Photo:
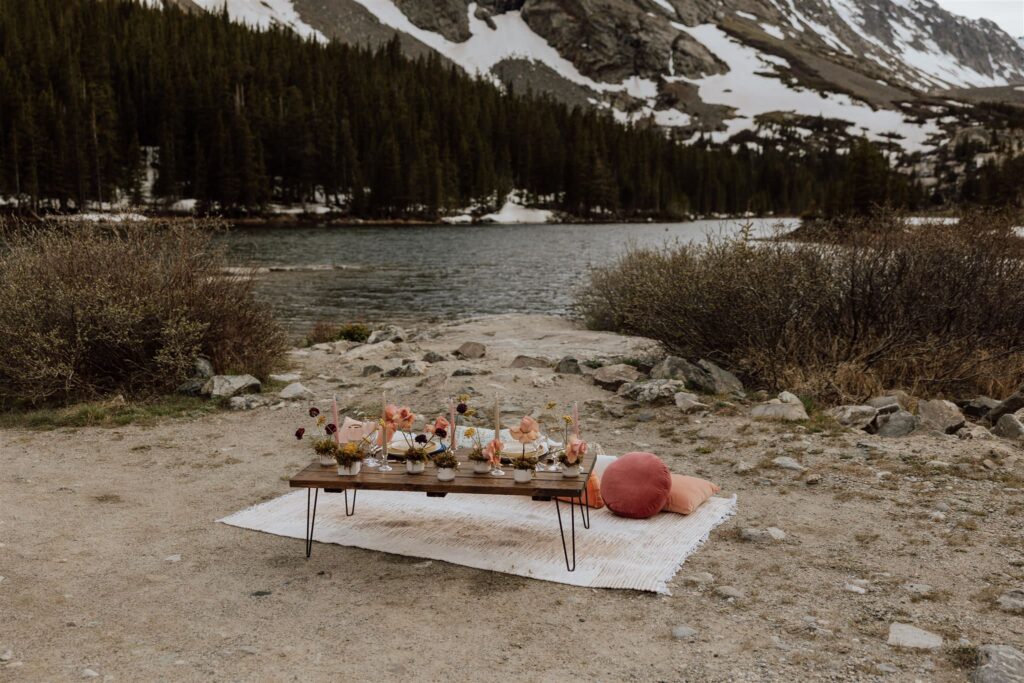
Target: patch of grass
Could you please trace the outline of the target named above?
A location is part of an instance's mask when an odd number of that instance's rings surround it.
[[[161,419],[190,418],[212,413],[223,408],[219,402],[179,395],[170,395],[143,402],[128,402],[120,400],[81,403],[66,407],[44,409],[16,410],[0,412],[0,428],[21,428],[45,430],[61,428],[105,427],[117,427],[135,423],[151,423]]]
[[[305,338],[305,346],[311,346],[315,344],[337,341],[351,341],[361,343],[365,343],[371,334],[371,330],[366,324],[357,322],[353,323],[336,324],[328,321],[318,321],[310,329]]]
[[[977,647],[972,645],[958,645],[947,648],[946,653],[948,659],[955,667],[961,670],[972,670],[976,668],[979,662],[979,652]]]

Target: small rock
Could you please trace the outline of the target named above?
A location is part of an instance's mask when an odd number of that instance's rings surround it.
[[[254,655],[258,654],[259,650],[253,646],[241,646],[237,648],[239,652],[241,652],[245,654]]]
[[[899,669],[893,666],[886,663],[876,663],[876,668],[880,673],[885,674],[894,674],[899,672]]]
[[[780,403],[776,404],[768,403],[754,406],[751,412],[751,417],[755,419],[785,421],[803,421],[809,419],[805,409],[802,403]]]
[[[246,395],[236,396],[229,399],[228,403],[230,410],[251,410],[265,405],[273,399],[259,395],[251,394]]]
[[[948,469],[951,465],[951,463],[945,461],[939,460],[931,460],[926,463],[927,466],[933,469]]]
[[[965,425],[965,418],[959,407],[950,401],[935,399],[921,402],[918,407],[918,412],[921,419],[921,423],[924,428],[938,431],[951,435]]]
[[[384,373],[385,377],[411,377],[422,376],[426,374],[427,370],[426,366],[422,362],[414,361],[409,363],[405,363],[395,368]]]
[[[787,537],[786,533],[782,530],[776,527],[769,527],[764,530],[774,540],[779,542],[784,541]]]
[[[372,331],[366,341],[366,345],[372,345],[384,342],[400,343],[408,339],[408,335],[406,331],[399,327],[394,325],[387,325],[382,328]]]
[[[307,388],[302,384],[298,382],[293,382],[285,387],[279,394],[279,398],[286,400],[312,400],[314,396],[313,392]]]
[[[1004,611],[1012,613],[1024,614],[1024,590],[1020,589],[1013,589],[1002,594],[996,601],[999,608]]]
[[[615,364],[598,368],[592,375],[593,381],[599,386],[607,390],[616,391],[625,384],[635,382],[643,375],[633,366],[624,364]]]
[[[455,357],[464,360],[476,360],[484,357],[486,353],[486,348],[482,343],[469,341],[464,343],[457,349],[454,352]]]
[[[289,372],[291,373],[275,374],[269,375],[269,379],[275,382],[288,383],[297,382],[301,379],[301,375],[296,372]]]
[[[672,637],[676,640],[690,640],[697,635],[698,631],[685,624],[677,626],[672,629]]]
[[[198,356],[194,359],[192,377],[193,378],[207,379],[213,376],[214,372],[213,366],[210,360],[203,356]]]
[[[443,355],[434,351],[427,351],[422,358],[423,361],[429,363],[436,363],[444,361],[448,359]]]
[[[984,420],[988,425],[995,425],[1004,415],[1016,413],[1024,407],[1024,387],[1006,399],[1002,401],[985,415]]]
[[[178,563],[181,559],[181,554],[173,554],[163,558],[164,562]]]
[[[918,417],[904,410],[900,410],[889,414],[880,415],[877,419],[878,428],[876,433],[880,436],[887,437],[899,437],[908,435],[917,429],[920,421]]]
[[[899,623],[894,623],[890,625],[887,645],[900,648],[934,650],[940,648],[943,643],[943,639],[940,635],[921,629],[909,624]]]
[[[555,368],[555,372],[561,374],[582,374],[582,370],[578,359],[567,355],[558,362]]]
[[[821,482],[821,477],[818,473],[808,475],[804,480],[804,483],[809,486],[817,485]]]
[[[757,467],[756,465],[745,461],[738,461],[733,467],[733,471],[738,474],[743,474],[748,473],[755,470]]]
[[[715,592],[720,598],[731,600],[741,600],[745,598],[745,593],[739,589],[728,585],[717,587]]]
[[[791,404],[802,403],[800,399],[794,394],[788,391],[784,391],[779,393],[777,397],[781,403],[786,404]]]
[[[465,367],[455,369],[452,373],[452,377],[471,376],[475,376],[479,375],[486,374],[486,371]]]
[[[1016,415],[1010,414],[1004,414],[998,420],[995,426],[992,428],[991,433],[1000,437],[1013,440],[1024,439],[1024,424]]]
[[[682,582],[686,585],[709,585],[714,583],[714,577],[711,573],[705,572],[697,572],[697,573],[686,575],[682,577]]]
[[[88,668],[86,668],[81,671],[81,678],[94,678],[99,677],[100,673]]]
[[[877,397],[870,399],[865,404],[876,409],[879,415],[895,413],[904,408],[897,396],[890,395]]]
[[[742,383],[736,376],[713,363],[703,359],[698,361],[697,366],[704,372],[708,379],[702,386],[697,386],[697,389],[706,393],[719,395],[724,394],[742,393],[744,388]]]
[[[767,533],[767,531],[753,528],[744,528],[740,530],[740,538],[745,541],[755,543],[769,543],[773,541],[772,536]]]
[[[993,439],[994,435],[984,427],[980,425],[971,424],[967,424],[956,432],[956,436],[962,440],[986,440]]]
[[[933,592],[933,588],[931,585],[920,583],[908,583],[903,585],[904,590],[910,593],[921,596],[927,596]]]
[[[551,368],[551,363],[547,360],[542,358],[523,355],[517,355],[510,364],[510,368],[522,369],[535,368]]]
[[[864,595],[867,591],[866,588],[849,583],[844,585],[843,589],[848,592]]]
[[[968,401],[958,402],[963,412],[966,416],[978,419],[986,416],[990,411],[998,406],[1000,402],[992,398],[985,396],[980,396]]]
[[[383,359],[392,355],[397,351],[397,345],[391,341],[383,341],[378,343],[361,345],[345,351],[343,355],[346,359],[357,360]]]
[[[865,429],[873,422],[878,414],[878,410],[870,405],[844,405],[829,410],[828,414],[834,418],[840,425],[847,427],[858,429]]]
[[[261,384],[259,380],[251,375],[214,375],[204,384],[200,392],[204,395],[216,398],[229,398],[240,394],[257,393],[261,391]]]
[[[1024,682],[1024,653],[1013,647],[1006,645],[997,645],[989,644],[978,647],[978,665],[971,676],[972,683],[1019,683]]]
[[[679,392],[672,396],[675,404],[684,414],[703,411],[709,409],[709,405],[700,402],[695,394],[684,392]]]
[[[0,662],[7,662],[13,660],[13,651],[10,649],[8,649],[1,653],[0,654]]]
[[[932,521],[938,522],[942,522],[946,520],[946,516],[943,512],[939,511],[933,511],[929,516]]]
[[[773,459],[772,462],[775,466],[783,469],[795,471],[804,471],[806,468],[792,457],[786,456],[780,456]]]
[[[371,364],[363,367],[361,374],[364,377],[377,374],[383,372],[383,368],[375,364]]]

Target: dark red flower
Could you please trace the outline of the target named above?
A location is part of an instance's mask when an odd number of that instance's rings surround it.
[[[460,402],[456,407],[456,411],[460,414],[464,414],[468,409],[468,407],[466,403],[462,403]]]
[[[310,407],[309,410],[309,415],[314,418],[318,416],[320,413],[319,409],[315,407]]]
[[[434,433],[439,439],[443,439],[447,437],[447,432],[446,430],[442,428],[437,428],[439,429],[435,429]]]
[[[299,440],[303,438],[305,431],[305,427],[301,427],[297,429],[295,433],[295,437]]]
[[[423,444],[427,443],[428,439],[428,437],[424,434],[420,434],[415,437],[415,442],[422,444]]]
[[[337,430],[337,426],[333,423],[330,423],[325,426],[325,433],[329,436],[334,434]]]

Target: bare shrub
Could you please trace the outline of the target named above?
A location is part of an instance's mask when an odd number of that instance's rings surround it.
[[[210,229],[218,225],[177,221],[151,221],[141,225],[35,225],[0,223],[4,238],[0,260],[0,405],[63,403],[118,393],[141,397],[172,390],[189,374],[196,354],[208,355],[218,372],[247,372],[264,377],[279,361],[286,346],[286,335],[265,306],[255,301],[251,277],[241,275],[223,276],[224,254],[210,245]]]
[[[915,227],[891,216],[875,216],[874,223],[830,224],[829,241],[804,242],[778,241],[760,243],[740,238],[654,250],[633,250],[609,267],[593,270],[587,287],[579,293],[578,305],[589,326],[656,338],[684,357],[715,359],[764,388],[801,391],[831,402],[863,399],[884,389],[902,387],[923,396],[965,395],[977,392],[999,396],[1016,389],[1024,376],[1024,259],[1009,216],[977,213],[954,225],[933,224]]]

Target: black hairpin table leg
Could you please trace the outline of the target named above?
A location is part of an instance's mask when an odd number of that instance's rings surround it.
[[[344,489],[346,516],[353,516],[355,512],[356,496],[358,489],[352,489],[353,491],[352,501],[351,508],[349,508],[348,495],[348,489]]]
[[[580,502],[580,509],[582,522],[585,529],[589,529],[591,524],[590,519],[589,496],[587,488],[584,488],[579,498]]]
[[[556,496],[555,500],[556,508],[556,514],[558,518],[560,532],[567,569],[570,572],[574,572],[576,565],[575,521],[574,498],[570,498],[571,539],[572,555],[572,561],[570,566],[569,552],[566,541],[560,508],[559,500]]]
[[[316,509],[318,498],[319,488],[314,489],[307,489],[307,506],[306,529],[306,557],[309,558],[311,554],[314,527],[315,523]]]

